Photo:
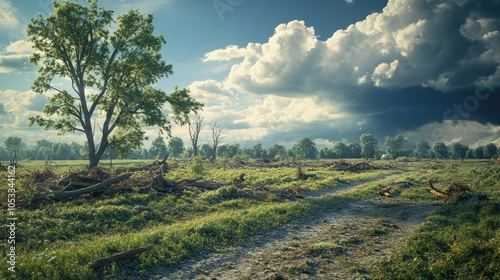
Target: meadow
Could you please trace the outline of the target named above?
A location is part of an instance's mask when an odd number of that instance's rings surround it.
[[[63,176],[83,169],[84,161],[30,162],[19,162],[16,172],[15,272],[9,271],[9,229],[4,226],[1,233],[2,251],[0,266],[0,278],[6,279],[119,279],[125,276],[137,278],[159,278],[157,267],[174,268],[193,258],[227,250],[239,244],[256,242],[264,234],[307,220],[334,209],[365,201],[414,205],[432,205],[438,208],[404,239],[404,244],[391,252],[389,257],[366,264],[353,264],[345,266],[350,274],[371,279],[497,279],[500,268],[500,165],[490,161],[413,161],[409,159],[368,162],[374,169],[352,172],[332,168],[339,161],[327,160],[299,161],[304,173],[316,175],[306,180],[297,178],[297,166],[291,162],[240,162],[230,159],[223,159],[215,163],[203,162],[201,173],[193,174],[192,162],[169,159],[168,169],[163,176],[169,180],[179,181],[197,176],[202,181],[229,182],[216,190],[188,188],[169,193],[133,188],[122,191],[84,195],[69,200],[30,202],[42,190],[39,183],[33,181],[33,175],[50,171],[51,176]],[[342,244],[355,257],[356,252],[369,249],[365,236],[352,236],[340,241],[333,238],[343,230],[332,227],[332,241],[296,245],[304,250],[293,251],[296,258],[308,259],[310,276],[330,268],[320,260],[341,261],[343,256],[336,251]],[[446,202],[429,192],[429,178],[437,188],[444,189],[452,181],[471,185],[471,195],[464,200],[454,198]],[[124,261],[113,262],[99,269],[90,269],[89,264],[98,259],[152,244],[153,249]],[[104,161],[101,168],[106,172],[150,164],[150,161],[116,160],[110,168]],[[297,279],[303,271],[289,265],[276,268],[275,279]],[[383,234],[389,230],[375,223],[361,229],[368,237]],[[7,210],[8,173],[2,171],[3,177],[1,201],[2,207]],[[387,197],[378,195],[380,188],[390,185],[399,192]],[[244,183],[230,184],[242,172],[246,175]],[[2,215],[2,224],[8,224],[7,215]],[[132,177],[140,178],[145,173],[135,172]],[[361,160],[345,160],[352,165]],[[335,190],[343,188],[347,191],[336,194]]]

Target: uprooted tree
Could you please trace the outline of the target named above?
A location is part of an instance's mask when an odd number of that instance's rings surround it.
[[[36,124],[46,129],[59,129],[60,134],[80,132],[85,134],[88,147],[89,169],[98,165],[101,157],[109,146],[115,147],[122,155],[141,144],[146,138],[142,126],[158,126],[162,132],[170,133],[170,124],[168,116],[161,112],[165,103],[169,103],[173,112],[173,120],[181,126],[189,121],[188,113],[199,111],[203,105],[190,97],[188,89],[176,89],[169,95],[151,85],[173,73],[172,66],[163,62],[160,51],[166,39],[161,35],[153,35],[153,15],[141,15],[137,9],[118,16],[116,27],[112,11],[99,7],[97,0],[88,0],[89,6],[65,1],[53,3],[53,13],[44,18],[40,15],[28,24],[27,33],[34,46],[35,51],[30,58],[30,62],[39,65],[38,76],[33,82],[32,89],[37,93],[50,95],[49,102],[44,109],[43,116],[39,115],[29,118],[30,125]],[[61,79],[72,81],[67,87],[59,86]]]

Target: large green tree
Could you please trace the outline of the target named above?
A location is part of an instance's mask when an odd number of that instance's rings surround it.
[[[404,144],[407,140],[405,138],[402,134],[398,134],[394,136],[388,136],[390,135],[385,136],[385,139],[384,144],[386,147],[386,152],[391,155],[395,158],[399,157],[401,148],[402,148]]]
[[[158,126],[162,132],[170,133],[170,118],[161,111],[165,103],[169,103],[176,123],[183,125],[189,121],[188,113],[200,110],[202,105],[190,97],[188,89],[176,89],[169,95],[159,89],[152,86],[160,80],[172,74],[172,66],[163,61],[160,51],[165,42],[163,35],[154,35],[153,15],[143,15],[137,10],[132,10],[119,16],[114,20],[112,11],[99,7],[97,0],[88,0],[88,5],[65,1],[53,1],[53,12],[45,18],[41,15],[32,19],[27,28],[29,39],[34,45],[35,51],[30,58],[30,62],[38,65],[38,76],[33,83],[32,89],[39,94],[48,93],[50,97],[43,114],[29,118],[31,125],[35,123],[43,128],[60,130],[60,134],[80,132],[85,134],[90,168],[96,166],[107,148],[111,145],[123,154],[135,147],[139,147],[146,138],[142,126]],[[70,86],[59,86],[62,80],[70,80]]]
[[[361,151],[361,155],[365,158],[372,158],[374,157],[378,147],[378,141],[372,134],[368,133],[365,133],[360,136]]]

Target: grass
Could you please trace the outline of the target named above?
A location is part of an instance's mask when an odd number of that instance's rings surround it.
[[[304,173],[316,173],[319,179],[302,181],[295,178],[296,168],[287,166],[276,168],[268,168],[256,165],[229,167],[229,163],[206,165],[206,173],[202,179],[228,182],[242,173],[246,174],[246,188],[238,188],[230,185],[217,190],[198,193],[187,191],[177,194],[159,196],[155,193],[125,193],[96,198],[84,197],[68,201],[17,208],[16,252],[17,258],[15,279],[80,279],[109,278],[126,269],[133,267],[141,274],[154,267],[172,265],[197,254],[217,251],[250,239],[268,230],[285,226],[340,204],[374,197],[381,185],[394,184],[400,181],[413,182],[413,186],[403,191],[398,199],[403,202],[436,202],[436,198],[428,193],[426,181],[430,177],[441,187],[451,179],[468,181],[493,197],[493,201],[452,202],[443,207],[443,213],[433,216],[420,232],[424,239],[414,235],[394,257],[398,270],[383,263],[375,270],[381,278],[411,275],[404,272],[409,259],[420,258],[415,263],[422,273],[428,266],[441,275],[448,275],[445,267],[454,267],[450,261],[457,261],[471,268],[466,271],[487,276],[496,267],[490,263],[484,265],[485,260],[498,260],[498,234],[498,198],[498,168],[492,171],[477,163],[444,163],[443,168],[427,170],[425,163],[405,163],[403,170],[378,170],[355,173],[342,172],[322,167],[323,161],[311,161],[302,163]],[[371,183],[336,196],[315,196],[304,199],[285,199],[260,191],[259,186],[271,189],[301,189],[311,193],[334,189],[347,183],[357,183],[373,179],[379,179],[390,174],[397,174],[392,178]],[[87,263],[115,253],[150,244],[154,246],[152,251],[143,254],[132,261],[112,264],[97,272],[90,270]],[[319,242],[308,244],[305,255],[329,257],[342,254],[344,246],[353,246],[365,243],[363,237],[354,237],[337,243]],[[56,175],[78,170],[82,163],[61,161],[51,164],[51,169]],[[37,168],[41,170],[47,167],[35,162],[22,162],[19,172],[19,184],[28,182],[28,174]],[[175,162],[179,167],[166,174],[168,179],[179,180],[187,178],[188,162]],[[8,264],[4,253],[0,259],[0,278],[7,279],[14,277],[7,269]],[[284,268],[283,273],[292,274],[311,269],[313,264],[305,263],[297,267]],[[481,240],[487,240],[474,253],[486,256],[477,260],[468,252]],[[137,165],[144,162],[129,161],[114,161],[114,167]],[[386,228],[372,228],[364,234],[385,234]],[[23,186],[18,189],[21,197],[33,190],[33,186]],[[437,261],[440,253],[449,254],[449,261]],[[428,248],[422,241],[430,238],[428,232],[435,236]],[[351,269],[365,271],[364,266]],[[4,226],[2,237],[8,233]],[[5,216],[0,221],[6,223]]]
[[[480,195],[473,195],[470,199],[463,201],[454,200],[446,204],[435,214],[427,218],[426,222],[411,236],[405,245],[400,249],[388,260],[381,263],[375,268],[374,279],[499,279],[500,263],[500,212],[499,192],[500,184],[500,166],[475,166],[467,171],[466,165],[453,169],[454,172],[440,170],[431,172],[438,182],[446,182],[451,180],[471,182],[476,191],[486,193],[491,196],[491,200],[483,200]],[[470,176],[470,170],[474,170],[474,176]]]

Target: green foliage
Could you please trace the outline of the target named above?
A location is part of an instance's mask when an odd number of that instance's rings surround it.
[[[451,144],[450,149],[449,147],[450,157],[453,159],[462,159],[466,158],[466,154],[468,150],[468,147],[458,142],[455,142]]]
[[[343,142],[342,141],[338,141],[340,142],[335,143],[333,147],[333,152],[340,158],[345,158],[349,156],[350,155],[349,146]]]
[[[416,144],[415,157],[420,158],[427,158],[429,157],[430,145],[427,141],[423,140],[419,140]]]
[[[18,137],[13,136],[9,136],[4,142],[6,149],[11,153],[11,157],[14,153],[19,153],[21,147],[22,141],[22,139]]]
[[[169,140],[168,145],[168,152],[169,152],[171,157],[179,157],[184,150],[184,144],[182,139],[178,137],[173,137]]]
[[[436,142],[433,148],[433,151],[438,159],[447,159],[449,156],[449,150],[447,146],[443,143],[442,142],[438,142],[437,144]]]
[[[387,153],[391,155],[395,158],[399,157],[400,150],[404,144],[407,140],[405,138],[402,134],[396,134],[398,135],[392,137],[390,136],[385,136],[385,141],[384,143],[387,149]]]
[[[46,17],[40,16],[31,20],[27,29],[29,39],[34,45],[35,51],[30,58],[30,62],[39,65],[38,76],[33,82],[32,89],[41,94],[53,89],[56,93],[50,96],[42,114],[29,118],[30,125],[36,124],[46,129],[60,130],[60,134],[79,132],[84,133],[87,139],[89,163],[90,168],[96,166],[107,148],[111,144],[122,154],[133,148],[139,147],[145,137],[142,126],[157,126],[163,131],[170,133],[170,123],[168,118],[162,111],[163,105],[168,102],[173,112],[172,120],[181,125],[187,123],[189,113],[200,109],[202,105],[190,97],[187,89],[178,90],[177,86],[170,95],[152,86],[160,80],[172,74],[172,66],[165,63],[159,53],[165,41],[162,35],[154,36],[153,15],[141,15],[138,10],[132,10],[117,17],[117,26],[114,26],[113,11],[99,7],[97,0],[89,0],[90,5],[86,6],[71,2],[53,2],[53,13]],[[59,87],[52,81],[56,78],[70,79],[72,91]],[[104,112],[102,123],[96,124],[93,116],[98,112]],[[100,127],[99,140],[94,133],[96,127]]]
[[[190,175],[193,177],[203,177],[206,173],[205,163],[201,157],[202,156],[197,156],[193,158],[192,158],[190,167],[189,168]]]
[[[167,146],[163,137],[159,136],[153,140],[151,147],[149,151],[149,155],[151,158],[155,158],[157,159],[161,158],[162,159],[166,156],[167,152]]]
[[[361,155],[365,158],[373,158],[377,149],[378,145],[378,141],[372,134],[368,133],[365,133],[360,136],[361,150]]]
[[[317,151],[316,145],[312,140],[306,137],[304,137],[295,144],[292,149],[297,159],[313,159],[317,158],[318,154],[318,149]]]

